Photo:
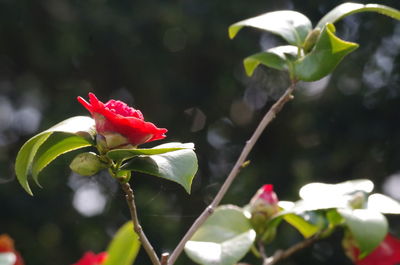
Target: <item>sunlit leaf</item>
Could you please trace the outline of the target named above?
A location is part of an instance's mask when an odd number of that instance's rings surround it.
[[[17,178],[22,187],[26,190],[26,192],[32,195],[32,192],[29,186],[28,180],[28,176],[30,172],[33,161],[37,152],[40,147],[49,137],[53,132],[60,132],[67,133],[80,136],[83,138],[88,139],[92,138],[94,134],[94,120],[91,118],[83,116],[76,116],[61,122],[47,130],[36,135],[30,139],[22,146],[17,155],[15,166],[15,170]]]
[[[386,219],[381,213],[367,209],[357,209],[353,210],[347,209],[338,209],[338,213],[345,219],[345,223],[356,241],[358,246],[360,249],[360,258],[364,257],[374,250],[381,242],[385,237],[388,231],[388,224]]]
[[[385,195],[377,193],[376,193],[374,194],[373,194],[368,197],[367,208],[373,210],[378,211],[382,213],[389,214],[400,214],[400,203],[397,201]]]
[[[163,154],[169,152],[185,149],[194,149],[194,144],[192,143],[186,143],[172,142],[170,143],[163,144],[152,148],[146,148],[124,149],[115,149],[108,152],[107,155],[111,160],[117,161],[129,159],[135,156],[142,155],[150,155]]]
[[[249,250],[255,239],[256,234],[254,230],[252,230],[249,219],[244,215],[242,209],[235,206],[219,206],[212,215],[207,220],[196,232],[191,239],[185,246],[185,252],[192,260],[200,264],[207,265],[229,265],[236,264]]]
[[[78,136],[74,134],[61,133],[55,132],[47,139],[45,143],[41,145],[36,154],[32,163],[32,176],[34,180],[38,183],[38,174],[50,163],[59,156],[68,152],[92,145],[92,143],[85,138]]]
[[[311,30],[312,26],[310,21],[307,17],[300,13],[295,11],[284,10],[280,11],[269,12],[249,19],[238,22],[234,24],[229,27],[229,35],[231,39],[235,37],[238,32],[245,26],[252,27],[264,30],[280,36],[286,40],[289,44],[301,47],[307,35]]]
[[[132,221],[128,222],[119,229],[114,237],[110,243],[106,251],[108,255],[106,260],[102,265],[132,265],[135,259],[140,248],[140,243],[139,239],[137,235],[134,231]]]
[[[192,181],[197,171],[198,166],[196,154],[192,149],[184,149],[157,155],[148,155],[136,156],[123,165],[121,169],[140,172],[167,179],[175,182],[183,186],[188,193],[190,193]]]
[[[319,183],[318,182],[314,183],[310,183],[305,185],[300,189],[299,194],[300,197],[305,200],[318,200],[318,199],[322,200],[328,197],[336,197],[344,195],[358,191],[363,191],[361,192],[369,193],[373,190],[374,186],[373,182],[367,179],[356,179],[335,184]]]
[[[336,29],[333,24],[328,24],[321,33],[317,42],[311,52],[294,63],[294,74],[296,79],[306,81],[315,81],[320,79],[331,73],[343,58],[358,47],[358,44],[342,40],[334,34]]]
[[[293,58],[296,58],[299,48],[295,46],[289,45],[284,46],[280,46],[269,49],[267,51],[255,54],[248,57],[244,59],[244,65],[247,76],[251,76],[256,68],[261,64],[279,70],[288,70],[288,65]]]
[[[319,225],[313,224],[305,220],[305,215],[309,214],[305,212],[302,217],[300,214],[294,214],[290,213],[283,215],[283,219],[290,224],[295,228],[306,238],[308,238],[314,235],[318,232],[319,232],[321,227]]]
[[[343,18],[347,16],[355,13],[364,12],[376,12],[385,15],[389,16],[395,19],[400,20],[400,11],[390,7],[378,4],[366,4],[352,3],[344,3],[338,6],[333,9],[322,18],[318,23],[316,27],[322,28],[328,23],[334,23]]]

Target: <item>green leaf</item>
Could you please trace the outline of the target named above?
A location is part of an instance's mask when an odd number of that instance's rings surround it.
[[[78,136],[74,134],[61,133],[55,132],[47,139],[45,143],[41,145],[36,154],[32,163],[32,177],[38,185],[38,174],[51,162],[59,156],[68,152],[82,148],[93,145],[92,143],[85,138]]]
[[[360,259],[366,256],[374,250],[381,242],[384,238],[388,232],[388,224],[386,218],[379,212],[366,209],[357,209],[353,210],[347,209],[338,209],[338,213],[345,219],[345,223],[356,241],[360,250]]]
[[[364,12],[376,12],[381,14],[386,15],[395,19],[400,20],[400,11],[390,7],[384,5],[374,4],[364,4],[352,3],[344,3],[338,6],[333,9],[322,18],[318,23],[316,27],[321,29],[328,23],[334,23],[343,18],[347,16],[355,13]]]
[[[191,149],[183,149],[158,155],[136,156],[124,164],[121,169],[145,173],[173,181],[183,186],[188,193],[190,193],[192,181],[198,168],[197,158],[195,152]]]
[[[200,264],[207,265],[229,265],[236,264],[250,249],[255,239],[256,235],[255,231],[252,228],[249,220],[240,208],[232,205],[225,205],[217,208],[213,214],[207,220],[196,232],[191,239],[185,246],[185,252],[192,260]]]
[[[368,197],[367,208],[373,210],[378,211],[382,213],[389,214],[400,214],[400,203],[397,201],[385,195],[377,193],[376,193],[374,194],[373,194]]]
[[[303,213],[303,217],[301,214],[288,213],[283,215],[283,219],[290,224],[295,228],[306,238],[308,238],[314,235],[321,230],[319,225],[311,224],[312,223],[306,221],[305,218],[307,215],[307,213]]]
[[[106,251],[108,255],[106,260],[102,265],[132,265],[135,259],[140,248],[140,243],[139,239],[137,235],[134,231],[132,221],[128,222],[119,229],[113,239],[110,243]]]
[[[245,26],[253,27],[267,31],[280,36],[286,40],[289,44],[301,47],[308,33],[311,31],[312,27],[310,20],[305,16],[298,12],[287,10],[278,11],[270,12],[248,19],[238,22],[234,24],[229,27],[229,35],[231,39],[235,37],[238,32]]]
[[[185,149],[194,149],[194,144],[192,143],[186,143],[173,142],[164,144],[151,148],[143,148],[137,149],[139,148],[131,149],[115,149],[110,151],[105,155],[111,159],[115,161],[120,161],[132,158],[132,157],[140,155],[150,155],[163,154],[169,152]]]
[[[335,28],[333,24],[328,24],[321,33],[319,38],[315,46],[311,52],[294,63],[294,75],[298,80],[309,81],[315,81],[320,79],[331,73],[334,69],[345,56],[356,49],[359,45],[355,43],[345,41],[335,36]]]
[[[316,183],[311,183],[304,186],[300,189],[299,194],[303,200],[296,202],[295,208],[300,209],[304,211],[309,210],[314,210],[334,208],[349,208],[349,200],[351,199],[351,195],[358,191],[366,193],[370,193],[374,187],[373,183],[369,180],[365,179],[359,179],[344,182],[336,184]]]
[[[17,155],[15,165],[15,170],[18,181],[28,194],[33,195],[29,185],[28,180],[28,175],[31,169],[32,163],[38,150],[43,143],[49,138],[51,134],[55,132],[59,132],[68,133],[80,136],[86,139],[93,138],[94,132],[94,120],[91,118],[83,116],[76,116],[63,121],[54,126],[47,130],[36,135],[30,139],[22,146]]]
[[[248,57],[244,59],[244,65],[247,76],[251,76],[256,68],[261,64],[279,70],[288,70],[288,64],[291,62],[292,58],[296,58],[299,48],[295,46],[291,45],[287,45],[285,46],[280,46],[269,49],[267,51],[255,54]]]

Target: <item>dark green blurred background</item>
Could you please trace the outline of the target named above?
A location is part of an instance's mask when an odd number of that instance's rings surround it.
[[[0,233],[9,233],[29,265],[65,265],[73,263],[87,250],[99,252],[105,249],[112,235],[129,217],[123,196],[117,184],[105,173],[88,179],[71,174],[67,165],[73,154],[61,157],[45,170],[40,178],[44,189],[34,187],[35,197],[28,196],[14,179],[13,164],[18,148],[35,133],[71,116],[89,114],[76,100],[77,95],[86,97],[90,90],[102,100],[120,99],[143,111],[145,119],[169,130],[167,141],[195,142],[200,166],[190,197],[179,185],[145,175],[136,175],[132,181],[143,226],[158,253],[172,250],[194,219],[212,199],[261,117],[289,83],[285,74],[264,68],[258,69],[253,77],[246,77],[241,62],[244,57],[283,42],[279,38],[251,29],[244,30],[231,42],[227,35],[227,27],[234,22],[269,11],[287,9],[304,12],[315,24],[323,14],[343,1],[287,0],[261,1],[223,0],[141,1],[117,0],[0,0]],[[250,156],[251,163],[238,177],[223,202],[245,205],[262,184],[273,183],[280,199],[298,200],[297,191],[303,184],[314,181],[336,182],[358,178],[369,178],[376,183],[376,191],[400,198],[400,24],[384,16],[369,13],[354,15],[337,24],[338,35],[344,39],[360,43],[361,47],[342,62],[332,76],[315,83],[301,84],[295,94],[295,100],[290,103],[267,130]],[[340,250],[341,230],[332,236],[281,264],[351,264]],[[276,247],[286,247],[301,239],[300,234],[284,224]],[[400,237],[400,218],[390,217],[392,232]],[[386,0],[378,3],[400,8],[399,0]],[[142,250],[136,264],[150,264]],[[183,255],[176,264],[193,264]]]

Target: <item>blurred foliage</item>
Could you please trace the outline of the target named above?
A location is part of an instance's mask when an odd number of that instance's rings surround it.
[[[245,76],[242,60],[246,55],[281,44],[282,39],[254,30],[243,30],[241,39],[229,40],[226,28],[234,22],[269,11],[287,9],[303,12],[315,23],[321,16],[343,1],[288,0],[274,1],[176,1],[36,0],[0,0],[0,233],[8,233],[15,239],[17,247],[30,265],[71,264],[87,250],[103,251],[118,227],[128,220],[129,214],[119,187],[105,172],[95,177],[81,177],[71,175],[67,165],[74,154],[61,157],[43,171],[40,181],[44,189],[34,189],[35,198],[27,195],[16,182],[12,164],[22,143],[39,131],[69,117],[87,114],[75,99],[92,91],[104,101],[110,98],[120,99],[142,110],[146,119],[169,129],[167,141],[194,142],[201,165],[190,196],[178,185],[146,175],[134,175],[132,180],[144,229],[159,253],[172,250],[195,218],[208,204],[238,156],[241,148],[264,113],[288,84],[287,77],[273,70],[257,69],[251,78]],[[399,121],[400,89],[399,82],[400,24],[387,17],[370,14],[356,14],[337,24],[337,35],[344,39],[360,43],[361,47],[340,64],[333,75],[315,83],[301,84],[293,100],[267,130],[250,156],[251,163],[240,174],[223,202],[245,205],[263,183],[273,183],[280,199],[296,200],[299,187],[311,181],[336,182],[358,178],[368,178],[374,181],[378,192],[400,194],[400,125]],[[323,241],[281,264],[350,264],[340,249],[340,235],[334,234],[331,239]],[[302,238],[295,230],[283,225],[276,246],[287,247]],[[400,220],[392,217],[389,221],[394,234],[400,235]],[[400,8],[397,0],[385,0],[378,3]],[[137,264],[147,264],[147,258],[141,250]],[[176,264],[191,264],[183,255]],[[82,200],[98,207],[82,208]]]

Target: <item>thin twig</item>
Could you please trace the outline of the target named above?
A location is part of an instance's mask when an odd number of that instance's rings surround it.
[[[269,124],[276,116],[276,115],[282,108],[287,102],[293,98],[292,94],[295,88],[296,81],[293,81],[290,87],[288,87],[286,91],[270,109],[259,124],[251,137],[246,143],[239,157],[227,178],[218,192],[216,196],[212,202],[201,214],[195,221],[190,228],[186,233],[170,256],[169,258],[168,265],[173,265],[174,263],[181,253],[186,243],[211,214],[213,213],[215,209],[219,204],[239,172],[248,155],[264,130]]]
[[[139,239],[143,246],[153,265],[161,265],[161,264],[155,251],[151,244],[144,233],[139,221],[135,204],[133,191],[130,186],[129,183],[125,183],[121,182],[121,186],[125,193],[126,200],[128,204],[130,210],[131,218],[133,222],[134,226],[134,231],[136,232],[139,237]]]
[[[320,234],[318,234],[298,243],[285,250],[277,250],[273,256],[266,259],[264,259],[263,265],[272,265],[277,263],[282,260],[287,258],[297,252],[301,250],[310,246],[320,239]]]

